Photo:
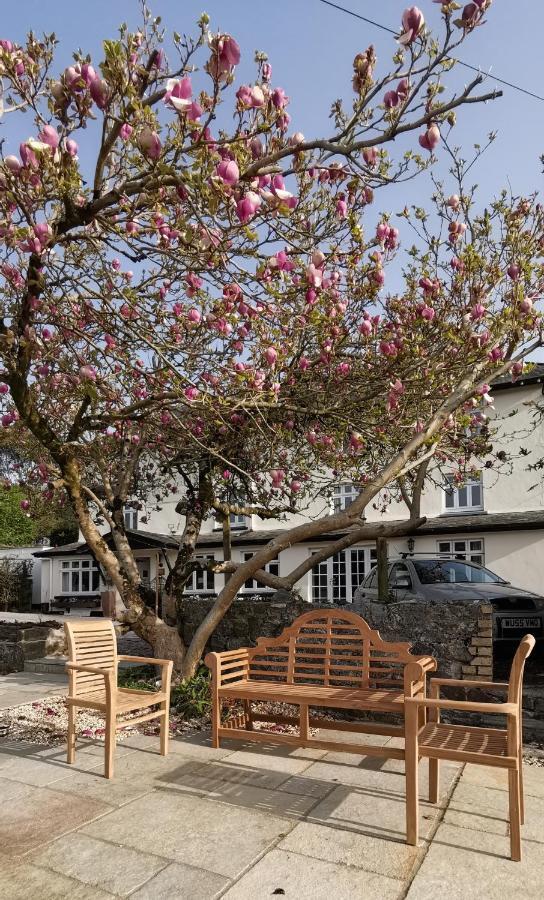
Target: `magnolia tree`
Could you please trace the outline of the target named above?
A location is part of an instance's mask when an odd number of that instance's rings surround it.
[[[145,10],[141,29],[105,42],[102,62],[78,54],[60,73],[54,62],[55,37],[29,38],[24,47],[0,41],[5,112],[11,134],[20,115],[34,120],[33,132],[17,149],[4,140],[0,176],[2,424],[22,446],[28,442],[46,498],[67,494],[88,545],[124,601],[121,617],[188,676],[194,671],[208,638],[249,576],[273,586],[291,587],[316,561],[358,541],[395,533],[391,525],[364,523],[364,509],[401,495],[410,513],[401,530],[418,527],[422,487],[445,467],[462,481],[475,459],[492,453],[484,412],[489,380],[510,369],[519,375],[523,357],[539,341],[539,319],[533,304],[541,289],[543,214],[533,198],[521,201],[504,195],[480,215],[463,183],[465,163],[453,152],[459,192],[447,198],[437,185],[434,214],[407,208],[400,218],[408,252],[399,294],[385,291],[386,271],[398,253],[401,236],[386,214],[365,228],[365,215],[379,188],[408,179],[430,165],[441,148],[447,152],[458,108],[493,99],[498,92],[479,93],[480,75],[455,94],[444,83],[457,47],[481,24],[490,2],[478,0],[454,19],[456,4],[442,4],[442,32],[432,37],[418,7],[404,11],[391,64],[380,75],[373,47],[355,56],[350,100],[334,102],[329,136],[309,139],[290,124],[288,95],[274,83],[267,56],[257,53],[255,81],[236,85],[241,50],[232,35],[211,32],[203,15],[196,38],[175,34],[168,46],[159,21]],[[185,525],[168,588],[179,594],[196,566],[195,547],[204,517],[214,513],[225,523],[224,559],[212,565],[229,577],[189,648],[183,647],[177,628],[146,606],[122,514],[125,503],[153,496],[157,503],[180,489]],[[231,561],[227,527],[231,511],[279,518],[326,491],[340,477],[362,486],[350,508],[283,531],[242,565]],[[320,535],[347,529],[322,552],[280,579],[263,569],[284,548]],[[100,522],[111,530],[111,546],[101,537]]]

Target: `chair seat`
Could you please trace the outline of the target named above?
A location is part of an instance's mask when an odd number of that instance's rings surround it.
[[[162,702],[167,699],[166,693],[162,692],[141,691],[125,689],[118,689],[115,693],[115,705],[117,713],[125,713],[157,704]],[[96,691],[73,696],[67,696],[67,703],[81,707],[87,707],[100,710],[106,710],[106,696],[105,691]]]
[[[420,755],[426,756],[425,750],[435,751],[440,750],[462,752],[484,756],[507,757],[507,735],[505,730],[490,728],[471,727],[430,722],[418,733],[418,747]]]
[[[401,711],[404,703],[404,691],[363,689],[307,684],[289,684],[278,682],[263,682],[244,680],[221,686],[218,691],[219,696],[252,700],[280,700],[286,703],[353,709],[377,709],[389,711]]]

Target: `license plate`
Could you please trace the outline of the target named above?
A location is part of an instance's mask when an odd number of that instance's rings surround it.
[[[538,617],[516,617],[514,618],[502,618],[501,621],[503,629],[506,628],[518,629],[525,628],[541,628],[541,619]]]

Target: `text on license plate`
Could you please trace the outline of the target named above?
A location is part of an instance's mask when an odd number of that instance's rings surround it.
[[[532,627],[537,628],[541,627],[541,621],[539,617],[517,617],[513,618],[502,618],[502,628],[530,628]]]

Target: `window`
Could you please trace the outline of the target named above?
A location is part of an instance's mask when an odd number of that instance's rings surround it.
[[[356,499],[360,492],[359,488],[355,484],[349,483],[340,483],[333,486],[333,507],[335,513],[345,510]]]
[[[483,510],[483,489],[481,473],[478,478],[469,479],[466,483],[456,488],[453,476],[447,476],[444,492],[445,500],[445,511],[449,513],[457,513],[474,510]]]
[[[351,603],[355,592],[376,561],[376,549],[367,547],[350,549],[337,554],[317,564],[312,571],[312,602],[320,602]]]
[[[213,593],[215,589],[215,573],[204,569],[198,569],[192,572],[191,578],[188,583],[187,588],[189,592],[200,593]],[[196,557],[197,561],[205,562],[214,559],[214,555]]]
[[[135,507],[127,506],[124,509],[124,524],[127,529],[137,530],[138,526],[138,511]]]
[[[271,591],[275,589],[259,583],[257,580],[250,578],[244,584],[243,591],[262,592]],[[276,558],[266,563],[263,570],[272,575],[279,576],[279,560]],[[253,557],[254,552],[243,552],[243,558],[244,562],[247,561]]]
[[[455,559],[469,561],[483,566],[485,564],[484,545],[483,539],[477,539],[473,540],[463,540],[441,541],[437,542],[438,551],[440,555]]]
[[[231,530],[235,530],[239,531],[249,529],[249,519],[247,516],[234,513],[230,513],[230,522]],[[214,530],[217,531],[222,529],[222,523],[216,519],[214,523]]]
[[[100,573],[97,563],[93,560],[76,559],[72,560],[62,561],[61,568],[61,592],[64,594],[76,594],[95,593],[100,590]]]
[[[415,560],[413,565],[422,584],[454,583],[461,584],[508,584],[504,579],[487,569],[467,561],[448,559],[435,559]]]

